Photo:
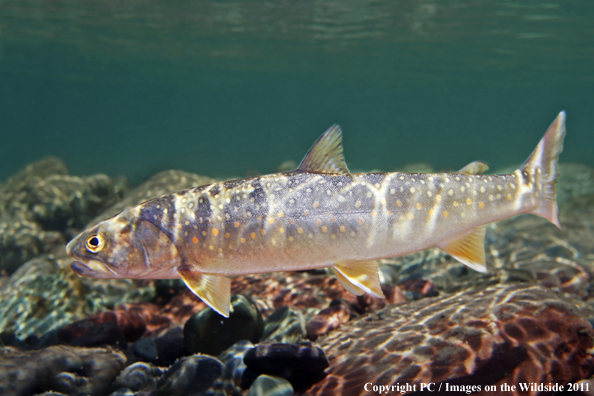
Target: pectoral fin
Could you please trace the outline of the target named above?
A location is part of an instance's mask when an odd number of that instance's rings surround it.
[[[459,239],[444,245],[438,245],[438,247],[445,251],[453,257],[464,264],[477,271],[483,273],[487,271],[485,260],[484,240],[486,231],[486,226],[481,226],[472,231],[471,233]]]
[[[230,301],[230,279],[221,275],[209,274],[205,274],[194,270],[187,266],[181,266],[176,269],[177,272],[191,291],[195,294],[211,308],[224,317],[229,317]]]
[[[358,261],[354,262],[335,263],[334,268],[337,278],[346,290],[355,295],[361,295],[366,292],[377,297],[384,298],[379,279],[378,265],[376,261]]]

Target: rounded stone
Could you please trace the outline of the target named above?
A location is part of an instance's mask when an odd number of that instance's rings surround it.
[[[192,353],[202,353],[215,356],[239,341],[246,340],[256,344],[260,339],[264,328],[263,319],[255,303],[243,295],[234,295],[231,299],[232,308],[229,318],[225,318],[210,308],[206,308],[192,316],[186,323],[184,327],[184,343]]]
[[[158,383],[158,389],[157,394],[174,395],[206,395],[208,391],[222,386],[220,379],[224,371],[224,365],[218,360],[210,356],[198,355],[194,355],[179,360],[167,370]]]
[[[156,360],[158,356],[158,352],[156,343],[154,339],[149,337],[141,338],[141,339],[134,343],[133,348],[134,354],[140,358],[146,361],[152,361]]]
[[[249,389],[248,396],[294,396],[294,391],[290,382],[283,378],[267,375],[260,375],[254,382]]]

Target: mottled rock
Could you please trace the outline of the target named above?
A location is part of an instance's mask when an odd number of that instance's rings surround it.
[[[12,332],[22,340],[32,335],[40,337],[46,333],[86,317],[91,314],[109,309],[125,302],[145,301],[154,298],[154,289],[149,286],[139,287],[137,283],[131,280],[94,279],[84,278],[73,273],[69,267],[72,260],[62,249],[58,255],[43,255],[29,261],[17,270],[0,290],[0,325],[0,332]]]
[[[301,312],[297,310],[294,310],[287,306],[286,306],[272,313],[264,322],[264,331],[262,337],[262,341],[269,342],[292,343],[296,343],[302,340],[305,335],[305,323],[304,318]]]
[[[251,383],[255,377],[249,375],[252,373],[246,374],[246,366],[243,360],[246,352],[255,347],[251,342],[243,340],[238,342],[220,354],[218,358],[225,366],[225,370],[222,378],[226,385],[226,391],[231,394],[236,393],[241,393],[241,388],[247,388],[246,384]]]
[[[385,308],[377,317],[369,316],[344,324],[339,332],[333,332],[320,340],[321,347],[327,352],[330,363],[327,377],[308,390],[308,395],[337,394],[362,395],[367,394],[364,388],[365,383],[386,384],[417,384],[430,382],[456,384],[499,385],[504,383],[517,386],[519,382],[541,383],[546,382],[564,383],[584,378],[594,367],[591,349],[594,344],[594,329],[574,305],[549,289],[531,285],[500,285],[478,292],[467,292],[439,298],[428,298]]]
[[[196,354],[182,359],[178,361],[168,369],[159,381],[157,395],[178,395],[182,396],[218,395],[225,396],[223,381],[221,379],[224,369],[224,365],[218,360],[210,356]]]
[[[99,394],[106,393],[111,383],[124,366],[126,359],[124,355],[111,349],[71,347],[67,346],[53,346],[45,349],[30,351],[22,351],[12,347],[5,347],[0,350],[0,395],[10,395],[23,396],[52,390],[69,394]]]
[[[228,318],[223,317],[210,308],[204,310],[192,316],[184,326],[184,341],[189,350],[194,353],[200,352],[212,355],[217,355],[240,340],[247,340],[255,343],[259,341],[262,335],[264,326],[262,316],[254,303],[243,295],[233,295],[231,299],[232,309]]]
[[[333,330],[338,328],[340,325],[349,321],[351,317],[348,307],[339,300],[334,300],[337,302],[322,310],[317,314],[314,317],[307,325],[307,335],[310,340],[315,341],[320,336],[328,333]]]
[[[269,375],[260,375],[254,382],[249,389],[248,396],[294,396],[294,391],[290,382],[283,378]]]
[[[323,350],[319,347],[315,346],[308,342],[304,342],[299,344],[284,344],[280,343],[264,344],[259,344],[254,348],[247,351],[244,357],[244,362],[249,370],[257,376],[263,374],[267,374],[281,377],[287,379],[293,386],[295,390],[300,391],[305,390],[325,376],[324,371],[328,366],[328,360]]]
[[[124,191],[128,188],[126,180],[122,178],[112,179],[104,175],[97,175],[86,177],[69,176],[63,161],[53,158],[49,158],[29,166],[0,187],[0,268],[12,273],[23,263],[39,254],[48,252],[65,242],[64,232],[71,227],[79,228],[105,208],[112,205],[121,199]]]
[[[137,362],[125,368],[118,376],[112,385],[117,388],[125,388],[136,392],[141,390],[146,391],[151,391],[156,389],[157,383],[165,371],[163,368],[154,366],[152,364],[143,362]]]
[[[59,340],[68,343],[72,343],[76,339],[85,336],[85,334],[97,327],[111,323],[115,324],[121,336],[122,341],[133,342],[137,340],[145,333],[148,321],[152,320],[154,316],[158,314],[159,308],[153,304],[147,303],[143,304],[123,304],[117,307],[113,310],[105,311],[92,315],[80,321],[75,322],[58,330],[57,335]],[[116,329],[113,327],[104,327],[105,330],[112,329]]]

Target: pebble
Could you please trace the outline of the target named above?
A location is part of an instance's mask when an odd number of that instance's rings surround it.
[[[290,382],[283,378],[275,376],[265,375],[259,375],[249,389],[248,396],[294,396],[294,391]]]

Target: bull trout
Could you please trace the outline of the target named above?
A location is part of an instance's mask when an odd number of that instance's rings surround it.
[[[404,255],[437,246],[459,261],[480,272],[486,272],[484,244],[486,224],[524,213],[531,213],[544,217],[559,227],[555,185],[558,174],[557,159],[562,150],[565,131],[565,113],[561,112],[525,163],[513,173],[502,175],[481,175],[489,166],[478,160],[453,173],[416,174],[412,173],[350,173],[344,161],[341,129],[334,125],[318,139],[295,171],[217,183],[181,191],[144,202],[94,226],[80,234],[66,246],[67,253],[75,259],[70,268],[78,275],[95,278],[124,278],[147,279],[181,278],[194,293],[219,314],[228,318],[230,303],[230,280],[228,276],[332,267],[340,283],[354,295],[369,294],[383,298],[376,259]]]

